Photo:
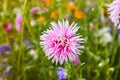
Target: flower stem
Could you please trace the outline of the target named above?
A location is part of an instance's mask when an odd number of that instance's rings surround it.
[[[25,0],[23,5],[22,10],[23,11],[22,14],[23,17],[22,28],[20,41],[20,47],[18,56],[17,69],[17,80],[20,80],[19,73],[20,75],[20,64],[21,66],[20,62],[21,64],[22,54],[22,45],[24,32],[24,23],[25,19],[24,21],[25,17],[25,12],[26,10],[25,9],[27,1],[28,0]]]

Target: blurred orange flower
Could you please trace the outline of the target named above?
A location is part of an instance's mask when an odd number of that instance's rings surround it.
[[[75,3],[71,1],[67,3],[67,7],[66,7],[68,11],[73,11],[77,10],[77,6],[74,4]]]
[[[74,11],[78,8],[74,5],[68,5],[67,8],[68,11]]]
[[[52,0],[46,0],[45,5],[46,7],[50,7],[48,6],[52,5]]]
[[[75,11],[74,16],[74,17],[78,19],[82,19],[84,17],[84,13],[81,11]]]
[[[42,4],[46,6],[47,7],[51,6],[53,1],[54,0],[39,0],[40,4]]]
[[[103,11],[104,15],[108,14],[107,9],[104,9],[104,13]]]
[[[41,22],[44,22],[46,18],[44,16],[40,16],[38,20]]]
[[[2,76],[1,78],[0,76],[0,80],[3,80]]]
[[[57,19],[59,16],[60,12],[58,11],[53,11],[52,13],[51,11],[50,17],[53,19]]]

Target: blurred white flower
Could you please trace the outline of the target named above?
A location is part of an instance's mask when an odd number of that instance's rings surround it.
[[[99,36],[101,36],[105,33],[110,31],[110,28],[109,27],[105,27],[103,28],[98,31]]]
[[[35,52],[38,52],[33,49],[30,50],[30,55],[34,57],[33,58],[35,61],[38,57],[38,54]]]
[[[104,46],[109,43],[112,42],[113,39],[111,34],[110,33],[110,28],[108,27],[107,27],[100,29],[98,32],[98,36],[100,39],[99,40],[100,44],[102,44]]]
[[[17,15],[21,14],[21,9],[16,7],[16,8],[13,9],[13,12]]]

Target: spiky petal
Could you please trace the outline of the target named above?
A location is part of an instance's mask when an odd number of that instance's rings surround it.
[[[113,22],[115,26],[120,23],[120,0],[114,0],[109,6],[108,10],[109,12],[111,21]]]
[[[84,47],[79,44],[83,42],[83,40],[80,35],[79,37],[76,33],[78,31],[79,27],[73,22],[70,26],[69,23],[66,19],[66,21],[58,21],[58,23],[52,22],[51,24],[51,28],[45,31],[44,31],[42,36],[40,36],[40,38],[42,41],[40,43],[42,46],[46,54],[45,54],[48,58],[49,59],[53,58],[52,59],[52,63],[56,62],[56,65],[59,61],[61,65],[62,64],[64,63],[62,62],[68,62],[68,60],[73,61],[74,58],[79,54],[80,54],[80,50],[78,50]]]

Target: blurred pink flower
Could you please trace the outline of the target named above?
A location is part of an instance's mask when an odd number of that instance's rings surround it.
[[[16,28],[17,31],[20,32],[22,31],[22,16],[21,15],[17,15],[15,20]]]
[[[76,33],[78,31],[79,27],[73,22],[70,26],[69,23],[66,19],[66,21],[58,21],[58,24],[54,22],[51,23],[51,28],[48,30],[44,31],[42,36],[40,36],[40,37],[42,41],[42,42],[39,43],[42,45],[42,46],[45,52],[47,57],[49,58],[47,59],[51,59],[52,57],[52,63],[56,62],[56,65],[59,61],[60,64],[63,64],[63,62],[66,62],[67,64],[68,60],[73,61],[74,58],[79,54],[80,54],[80,50],[78,50],[84,47],[79,44],[80,43],[84,42],[83,41],[83,40],[80,35],[79,37]]]
[[[5,32],[10,32],[12,27],[11,23],[9,22],[5,22],[7,23],[3,24],[3,28],[7,31]]]
[[[33,49],[31,49],[30,52],[31,55],[34,55],[35,54],[35,50]]]
[[[31,14],[35,14],[41,9],[38,7],[33,7],[30,11]]]
[[[114,0],[113,3],[110,4],[108,9],[110,16],[111,21],[113,22],[115,26],[120,23],[120,0]]]
[[[31,26],[33,26],[37,23],[36,22],[35,20],[31,20],[30,23]]]
[[[79,58],[80,57],[76,56],[73,61],[74,61],[74,64],[77,65],[79,64]]]

